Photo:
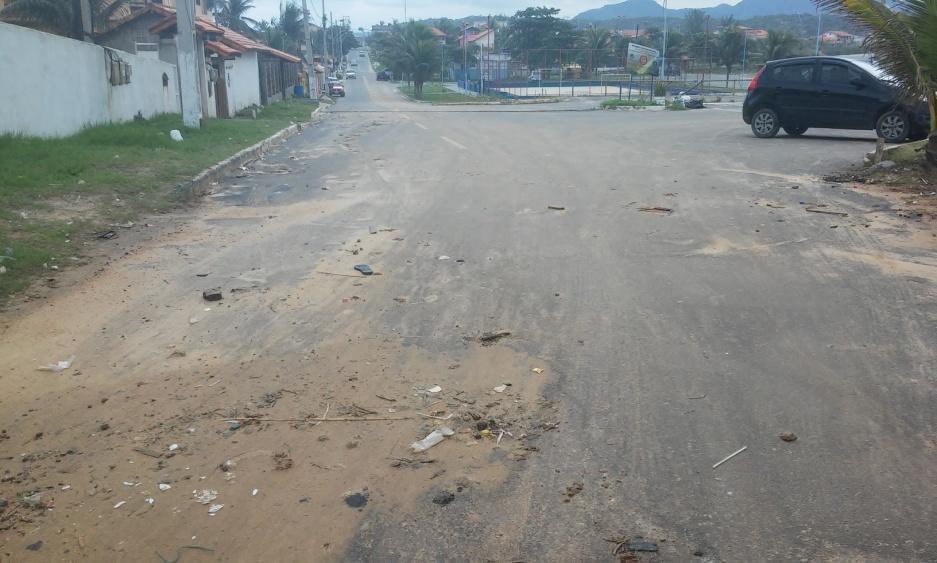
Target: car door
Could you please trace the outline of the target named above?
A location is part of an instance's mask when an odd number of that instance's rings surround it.
[[[819,105],[816,81],[817,63],[813,60],[801,60],[775,65],[771,70],[770,83],[771,97],[780,116],[782,124],[793,127],[814,127],[818,116]]]
[[[820,65],[819,80],[819,99],[821,107],[817,127],[848,129],[870,129],[874,127],[875,112],[878,106],[878,98],[876,94],[876,81],[864,71],[846,62],[830,61],[822,61]]]

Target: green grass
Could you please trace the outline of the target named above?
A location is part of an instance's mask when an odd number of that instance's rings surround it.
[[[52,139],[5,135],[0,137],[0,264],[7,269],[0,276],[0,302],[54,265],[62,267],[80,258],[83,246],[94,239],[93,232],[107,229],[108,224],[133,220],[145,214],[163,211],[177,204],[176,186],[209,166],[297,121],[308,121],[315,106],[303,100],[289,100],[259,109],[257,118],[215,119],[207,121],[201,129],[185,129],[178,115],[159,116],[145,121],[92,127],[68,138]],[[179,129],[185,139],[180,143],[173,142],[168,135],[171,129]]]
[[[604,109],[612,109],[620,107],[641,107],[660,105],[650,100],[638,99],[628,100],[610,99],[602,102],[600,106]]]
[[[425,83],[423,87],[423,92],[422,101],[426,101],[436,103],[474,103],[498,101],[498,98],[489,96],[472,96],[452,91],[439,83]],[[414,100],[418,99],[415,94],[413,86],[404,84],[400,88],[401,93],[408,98]]]

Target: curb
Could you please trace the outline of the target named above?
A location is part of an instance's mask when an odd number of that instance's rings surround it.
[[[194,199],[210,193],[212,185],[229,173],[249,162],[255,160],[281,142],[301,132],[305,126],[318,121],[320,112],[325,109],[325,105],[321,104],[310,115],[310,120],[305,123],[295,123],[281,130],[269,137],[251,146],[244,149],[204,170],[192,178],[178,185],[177,192],[183,199]]]

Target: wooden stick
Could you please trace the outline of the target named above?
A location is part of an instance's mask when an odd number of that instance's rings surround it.
[[[321,271],[315,271],[314,273],[337,276],[356,278],[364,278],[369,276],[360,275],[356,275],[337,273]]]
[[[721,465],[735,457],[748,449],[746,445],[743,447],[712,466],[713,470],[717,468]]]

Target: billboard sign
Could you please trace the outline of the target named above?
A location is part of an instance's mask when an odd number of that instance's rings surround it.
[[[659,57],[660,54],[658,50],[633,43],[629,43],[627,54],[627,69],[637,74],[647,74]]]

